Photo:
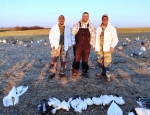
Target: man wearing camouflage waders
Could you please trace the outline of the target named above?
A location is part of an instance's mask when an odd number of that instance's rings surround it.
[[[95,35],[95,31],[93,26],[90,22],[89,20],[89,16],[88,12],[84,12],[82,16],[82,20],[80,21],[76,24],[74,26],[72,29],[72,32],[75,37],[75,42],[76,42],[73,48],[74,48],[74,54],[73,71],[73,76],[77,76],[79,74],[80,60],[82,57],[82,75],[87,78],[88,77],[87,72],[87,71],[89,68],[88,64],[88,60],[90,52],[90,47],[94,45]]]
[[[115,46],[117,45],[118,41],[117,33],[115,27],[111,25],[108,21],[108,15],[106,14],[105,13],[102,17],[102,23],[96,30],[96,35],[95,46],[95,50],[97,53],[97,61],[100,68],[99,73],[95,75],[99,77],[103,75],[106,77],[106,81],[110,82],[110,72],[109,68],[108,68],[112,60],[111,53],[115,52],[114,51]]]

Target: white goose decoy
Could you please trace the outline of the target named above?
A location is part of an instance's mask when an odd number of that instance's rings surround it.
[[[119,46],[118,49],[121,51],[124,49],[123,46]]]
[[[5,38],[2,42],[3,44],[7,44],[7,40],[6,42]]]
[[[32,40],[29,42],[34,43],[34,41]]]
[[[0,40],[0,43],[2,43],[2,40]]]
[[[150,109],[139,108],[135,108],[131,110],[130,111],[128,114],[129,115],[150,115]]]
[[[141,47],[140,50],[142,52],[146,52],[146,48],[145,47]]]
[[[130,38],[125,38],[126,41],[130,40],[128,39]]]
[[[134,56],[139,56],[146,52],[146,48],[145,47],[141,47],[140,50],[141,51],[134,51],[130,56],[136,55]]]
[[[102,105],[102,101],[100,97],[94,97],[92,98],[93,104],[98,105]]]
[[[139,38],[139,37],[137,37],[136,39],[138,42]]]
[[[127,43],[125,42],[121,45],[126,46],[127,46]]]
[[[19,101],[19,97],[16,93],[16,89],[15,86],[14,86],[7,96],[3,98],[3,104],[5,107],[9,107],[9,106],[17,104]]]
[[[108,109],[107,114],[108,115],[123,115],[123,112],[119,106],[113,101]]]
[[[85,98],[85,102],[88,104],[86,105],[93,105],[93,102],[91,98],[87,98],[86,100]]]
[[[22,45],[24,43],[22,41],[18,41],[18,45]]]
[[[121,105],[125,104],[125,102],[122,97],[118,96],[114,96],[114,100],[117,104]]]

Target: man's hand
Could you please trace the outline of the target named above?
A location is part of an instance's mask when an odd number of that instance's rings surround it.
[[[95,48],[93,48],[94,53],[95,52]]]
[[[52,48],[51,46],[51,49],[55,49],[54,45]]]
[[[114,52],[114,48],[112,46],[110,49],[110,53],[113,53]]]
[[[69,46],[68,49],[69,50],[73,47],[71,46]]]

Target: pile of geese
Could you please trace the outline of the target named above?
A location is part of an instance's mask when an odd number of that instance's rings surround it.
[[[46,99],[42,100],[42,103],[38,105],[37,110],[39,110],[42,114],[47,112],[50,111],[51,111],[52,115],[53,114],[57,113],[55,112],[61,109],[68,111],[69,111],[71,107],[73,108],[75,112],[82,113],[82,111],[86,110],[88,106],[95,105],[100,105],[104,106],[107,105],[111,104],[110,105],[107,111],[107,115],[123,115],[123,112],[119,106],[120,105],[126,104],[125,103],[125,102],[122,97],[121,97],[117,95],[102,95],[98,97],[86,98],[82,99],[77,95],[75,96],[68,99],[70,100],[66,101],[65,100],[61,101],[58,99],[54,97],[49,98],[49,100],[48,101],[44,100]],[[51,110],[48,109],[51,107]]]

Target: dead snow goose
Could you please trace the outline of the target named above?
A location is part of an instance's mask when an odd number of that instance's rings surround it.
[[[130,111],[128,114],[129,115],[150,115],[150,109],[139,108],[135,108],[131,110]]]
[[[142,108],[146,109],[150,109],[150,98],[146,97],[136,97],[136,101]]]
[[[91,98],[87,98],[86,100],[85,98],[85,102],[88,104],[86,105],[93,105],[93,102]]]
[[[94,97],[92,98],[93,104],[97,105],[101,105],[102,103],[101,99],[99,98],[101,97]]]
[[[123,112],[119,106],[113,101],[108,109],[107,114],[108,115],[123,115]]]
[[[112,100],[111,101],[108,95],[101,95],[100,98],[103,105],[104,106],[109,104]]]
[[[115,97],[114,95],[114,100],[117,104],[121,105],[125,104],[125,102],[122,97],[121,97],[117,95]]]
[[[3,105],[6,107],[10,107],[8,106],[14,105],[18,103],[19,103],[19,97],[16,93],[16,87],[14,86],[7,96],[3,98]]]

